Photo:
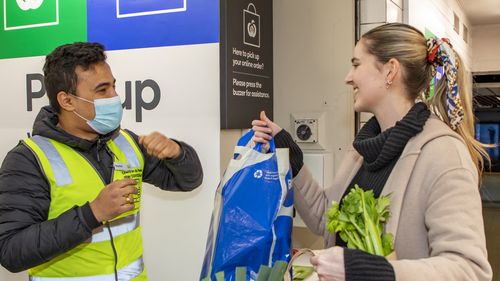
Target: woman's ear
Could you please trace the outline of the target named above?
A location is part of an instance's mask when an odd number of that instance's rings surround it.
[[[393,58],[392,58],[384,65],[384,69],[386,77],[386,82],[390,84],[394,83],[393,82],[398,76],[400,72],[400,63],[397,59]]]
[[[75,108],[74,106],[72,97],[67,93],[63,91],[59,91],[56,96],[61,110],[69,111],[73,111]]]

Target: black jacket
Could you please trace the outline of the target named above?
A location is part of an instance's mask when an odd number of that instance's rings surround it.
[[[34,155],[24,144],[20,143],[7,154],[0,169],[0,264],[12,272],[19,272],[41,264],[73,248],[91,237],[93,229],[101,225],[95,218],[88,203],[82,206],[75,206],[54,219],[47,221],[50,202],[50,187]],[[160,160],[147,154],[141,145],[144,160],[143,181],[154,185],[164,190],[177,191],[191,191],[201,184],[203,176],[201,164],[195,151],[192,147],[182,142],[178,142],[182,149],[181,156],[175,159]],[[104,135],[93,141],[84,140],[69,134],[57,127],[58,117],[50,107],[43,107],[37,117],[33,129],[33,135],[41,135],[69,145],[86,157],[109,184],[112,178],[113,157],[104,144],[118,132],[117,131]],[[138,136],[127,130],[134,139],[138,144]]]

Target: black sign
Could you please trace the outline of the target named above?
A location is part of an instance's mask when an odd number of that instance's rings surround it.
[[[273,115],[273,39],[272,16],[272,0],[267,0],[221,0],[221,35],[220,46],[221,50],[220,57],[221,81],[221,129],[229,129],[250,128],[252,120],[258,118],[260,111],[264,110],[270,119]]]

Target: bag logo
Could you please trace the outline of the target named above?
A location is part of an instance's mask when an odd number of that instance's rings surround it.
[[[258,179],[262,178],[263,174],[262,170],[256,170],[254,174],[254,178]]]

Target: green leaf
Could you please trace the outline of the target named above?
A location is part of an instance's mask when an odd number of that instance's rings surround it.
[[[246,276],[247,268],[245,267],[237,267],[235,273],[236,281],[246,281]]]
[[[393,248],[394,238],[392,234],[390,233],[384,233],[382,237],[382,241],[384,252],[384,256],[386,256],[393,252]]]
[[[268,281],[282,281],[288,265],[288,263],[284,261],[276,261],[272,269],[271,270],[270,277],[269,275]]]
[[[225,275],[224,271],[222,271],[217,273],[216,274],[216,280],[219,281],[225,281]]]
[[[326,225],[327,230],[332,233],[339,233],[340,238],[347,243],[348,248],[359,249],[373,254],[382,255],[386,255],[393,251],[393,238],[391,234],[383,234],[384,227],[390,216],[390,197],[385,195],[375,199],[373,190],[369,190],[365,191],[356,184],[342,200],[342,208],[338,203],[334,201],[326,213],[327,220]]]
[[[268,281],[269,276],[271,272],[271,268],[267,267],[269,266],[261,265],[259,269],[257,280],[258,281]]]

